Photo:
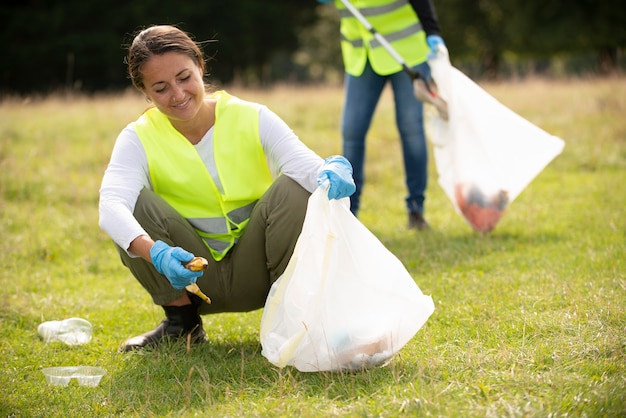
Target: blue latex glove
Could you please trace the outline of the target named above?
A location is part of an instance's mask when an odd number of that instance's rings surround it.
[[[430,35],[426,37],[426,41],[430,49],[430,51],[427,56],[427,60],[433,60],[439,57],[442,49],[445,49],[445,44],[441,36],[437,35]]]
[[[317,0],[318,4],[319,3],[325,4],[333,2],[335,0]]]
[[[428,35],[426,39],[426,41],[431,51],[431,52],[436,53],[438,48],[440,45],[445,47],[445,44],[441,36],[437,35]]]
[[[330,186],[328,193],[328,199],[339,199],[350,196],[355,192],[356,188],[352,175],[353,171],[350,162],[343,156],[336,155],[327,158],[319,175],[317,181],[320,186],[326,181],[328,181]]]
[[[165,275],[175,289],[181,289],[190,284],[195,283],[198,277],[202,276],[203,272],[196,272],[186,269],[183,264],[188,262],[195,258],[193,254],[179,247],[172,247],[162,241],[158,240],[152,247],[150,251],[152,262],[158,272]]]

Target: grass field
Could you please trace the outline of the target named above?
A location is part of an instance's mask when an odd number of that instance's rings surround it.
[[[551,81],[535,80],[482,85],[486,90],[522,116],[566,141],[565,149],[510,206],[496,229],[485,237],[474,232],[456,212],[437,183],[435,165],[431,164],[426,213],[433,230],[421,234],[405,229],[403,174],[390,94],[386,92],[368,138],[367,182],[360,218],[406,266],[424,293],[432,296],[437,308],[427,323],[387,366],[358,373],[302,373],[292,368],[276,369],[261,354],[258,331],[262,312],[215,315],[203,319],[211,343],[190,349],[173,343],[152,352],[123,355],[116,353],[121,341],[155,327],[163,313],[121,265],[111,243],[97,225],[98,187],[117,133],[147,106],[136,94],[2,101],[0,105],[0,346],[0,417],[226,416],[503,417],[625,417],[626,413],[626,80],[622,78]],[[282,87],[267,91],[229,90],[243,98],[263,102],[284,118],[309,146],[323,156],[340,153],[339,124],[343,90],[332,87],[310,88]],[[85,346],[69,347],[60,343],[43,343],[36,331],[41,321],[74,317],[84,317],[94,325],[93,340]],[[108,371],[98,387],[47,386],[41,368],[62,365],[95,365]]]

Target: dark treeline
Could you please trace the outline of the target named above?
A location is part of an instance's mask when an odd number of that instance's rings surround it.
[[[89,92],[124,89],[130,86],[124,62],[125,48],[136,31],[149,25],[164,23],[175,24],[194,35],[197,41],[203,41],[206,54],[214,58],[209,62],[210,78],[214,83],[266,84],[278,81],[304,82],[329,80],[341,73],[337,13],[332,5],[320,5],[314,0],[241,0],[192,2],[184,0],[165,2],[154,0],[110,1],[58,0],[4,0],[0,6],[0,14],[4,23],[1,30],[2,68],[0,75],[0,94],[23,94],[68,89]],[[602,73],[617,71],[623,65],[621,52],[626,43],[626,0],[435,0],[443,35],[454,63],[472,68],[477,76],[496,77],[510,73],[512,68],[521,71],[542,71],[553,67],[556,60],[561,71],[570,72],[580,69]]]
[[[129,87],[124,61],[125,48],[136,31],[152,24],[175,24],[194,35],[197,41],[217,40],[204,45],[205,53],[216,58],[208,66],[214,78],[226,83],[244,73],[262,71],[277,51],[294,51],[297,47],[297,31],[311,23],[314,18],[315,2],[304,8],[299,1],[287,0],[260,1],[256,0],[203,1],[117,0],[98,1],[70,0],[3,0],[0,9],[3,23],[1,39],[3,61],[0,79],[3,91],[29,92],[70,87],[90,91]]]

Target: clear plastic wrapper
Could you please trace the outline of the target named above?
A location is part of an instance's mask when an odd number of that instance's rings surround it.
[[[59,341],[71,346],[86,344],[92,339],[92,325],[85,319],[75,317],[62,320],[47,321],[42,323],[38,326],[38,333],[45,342],[52,342]]]

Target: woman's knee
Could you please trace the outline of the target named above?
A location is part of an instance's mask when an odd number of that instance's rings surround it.
[[[311,194],[298,183],[294,180],[284,175],[282,175],[276,179],[274,183],[268,191],[268,200],[273,201],[278,205],[286,204],[288,206],[302,206],[303,202],[305,207]]]

